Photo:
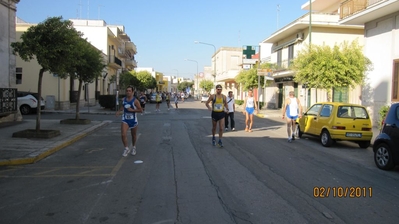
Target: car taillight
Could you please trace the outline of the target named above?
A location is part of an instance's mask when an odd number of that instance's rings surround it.
[[[344,130],[347,128],[344,126],[332,126],[332,129]]]
[[[362,128],[362,131],[371,131],[371,128]]]
[[[37,103],[37,101],[33,99],[30,99],[34,102],[32,103]]]

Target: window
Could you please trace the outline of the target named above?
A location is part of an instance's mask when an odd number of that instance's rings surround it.
[[[306,114],[308,115],[312,115],[317,116],[320,110],[320,108],[323,106],[320,104],[316,104],[314,105],[308,110]]]
[[[22,69],[21,67],[17,67],[16,70],[16,84],[22,84]]]
[[[277,64],[278,68],[281,68],[282,64],[282,49],[281,49],[277,51]]]
[[[348,118],[355,119],[353,118],[360,119],[368,119],[369,117],[367,112],[365,108],[356,106],[341,106],[339,107],[338,108],[338,117],[341,118]]]
[[[392,101],[399,101],[399,60],[395,60],[393,66],[392,84]]]
[[[321,117],[330,117],[333,106],[331,105],[324,105],[322,110],[320,114]]]
[[[290,45],[288,47],[288,65],[289,67],[291,63],[294,58],[294,44]]]

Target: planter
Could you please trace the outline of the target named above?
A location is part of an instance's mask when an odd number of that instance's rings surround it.
[[[78,125],[82,124],[83,125],[92,123],[91,122],[91,120],[87,119],[63,119],[65,120],[61,120],[60,123],[61,124],[80,124]]]
[[[28,129],[24,130],[13,133],[12,137],[17,138],[42,138],[47,139],[55,137],[60,135],[61,134],[59,130],[39,130],[38,132],[34,129]]]

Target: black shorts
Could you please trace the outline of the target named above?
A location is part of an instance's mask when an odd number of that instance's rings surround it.
[[[144,109],[146,104],[144,103],[145,104],[142,103],[140,104],[143,109]]]
[[[211,116],[212,120],[217,121],[218,121],[225,118],[225,112],[216,112],[212,111]]]

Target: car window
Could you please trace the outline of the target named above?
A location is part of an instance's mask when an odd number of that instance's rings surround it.
[[[323,117],[330,117],[333,107],[334,106],[330,105],[326,104],[327,105],[324,105],[320,113],[320,116]]]
[[[399,120],[399,107],[396,107],[396,120]]]
[[[316,104],[312,106],[306,113],[308,115],[315,115],[317,116],[320,110],[320,108],[323,106],[320,104]]]
[[[344,118],[351,118],[364,119],[368,119],[369,117],[367,112],[365,108],[357,106],[339,106],[338,108],[338,112],[337,117]]]

